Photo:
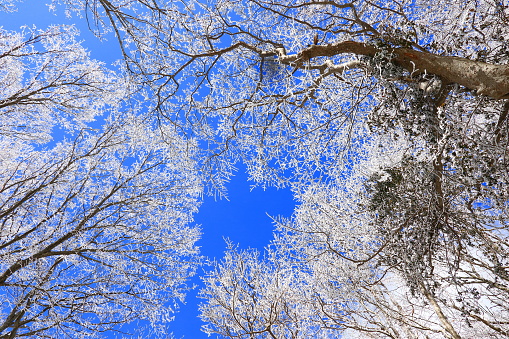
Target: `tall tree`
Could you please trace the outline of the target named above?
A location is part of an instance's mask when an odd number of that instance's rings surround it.
[[[195,271],[199,261],[194,243],[199,238],[199,230],[189,225],[196,208],[200,189],[191,155],[191,145],[185,142],[170,128],[156,128],[149,118],[139,116],[136,100],[126,79],[88,57],[88,53],[75,41],[76,30],[72,27],[56,26],[45,31],[29,30],[22,33],[0,31],[0,93],[0,296],[0,338],[30,337],[45,338],[65,337],[80,338],[100,337],[109,332],[168,337],[167,325],[187,289],[186,281]],[[123,326],[140,321],[135,333],[133,327]]]
[[[204,318],[211,323],[207,331],[233,337],[295,337],[316,331],[352,331],[362,336],[373,335],[459,338],[463,336],[501,337],[507,335],[507,262],[508,142],[509,82],[508,59],[509,7],[501,1],[349,1],[183,1],[65,1],[70,12],[87,13],[95,33],[114,32],[123,51],[126,68],[151,99],[149,110],[155,112],[161,127],[170,122],[188,140],[197,137],[210,148],[197,155],[218,187],[232,169],[232,162],[241,159],[247,163],[252,179],[261,185],[290,186],[301,204],[293,220],[282,223],[268,259],[260,263],[233,252],[208,280]],[[255,278],[260,287],[256,288],[247,266],[274,274]],[[279,302],[294,287],[300,302]],[[280,267],[296,278],[280,284]],[[360,273],[348,276],[356,267]]]
[[[451,1],[437,5],[424,0],[381,3],[369,1],[342,2],[328,1],[213,1],[204,3],[191,1],[84,1],[67,3],[70,12],[86,13],[92,27],[98,35],[113,31],[117,35],[129,70],[151,88],[152,109],[181,128],[182,132],[207,139],[211,146],[209,162],[216,163],[228,175],[230,158],[245,158],[256,181],[287,186],[288,174],[309,180],[337,164],[337,158],[348,159],[347,152],[356,136],[356,124],[364,124],[370,111],[370,122],[380,128],[397,126],[413,134],[437,134],[424,124],[438,125],[435,109],[441,106],[448,122],[457,123],[460,116],[451,113],[461,111],[466,114],[492,112],[491,122],[501,128],[507,115],[498,100],[508,97],[507,5],[494,1]]]
[[[428,3],[322,2],[242,2],[218,2],[201,8],[194,27],[188,23],[182,35],[191,30],[198,42],[184,46],[181,39],[170,40],[172,51],[186,53],[185,70],[193,70],[211,87],[211,94],[198,101],[202,93],[190,90],[185,101],[200,124],[207,118],[219,120],[220,151],[246,160],[253,179],[263,185],[291,186],[300,197],[320,186],[323,200],[338,190],[351,194],[330,204],[341,211],[286,225],[275,243],[288,253],[280,258],[303,262],[294,269],[314,272],[307,283],[314,293],[300,301],[301,305],[323,300],[313,310],[336,324],[338,333],[347,327],[365,334],[371,332],[397,337],[403,333],[458,338],[465,335],[507,336],[507,311],[503,301],[507,296],[507,190],[507,106],[502,99],[507,98],[507,8],[504,4],[485,2],[452,2],[435,7]],[[228,336],[293,337],[278,317],[311,320],[311,315],[289,316],[295,309],[277,302],[261,305],[241,292],[250,288],[223,279],[240,273],[234,264],[223,265],[204,292],[211,308],[204,307],[204,319],[212,324],[207,331]],[[348,283],[320,273],[333,270],[323,264],[342,261],[369,266],[367,276],[353,276]],[[326,295],[331,290],[350,289],[359,284],[364,293],[335,299]],[[354,229],[335,229],[344,213],[349,223],[363,221]],[[363,183],[355,189],[345,186],[350,175]],[[270,300],[270,290],[262,287],[256,300]],[[343,307],[349,299],[367,309],[352,307],[354,313]],[[250,315],[242,307],[249,305],[262,308]],[[421,308],[419,315],[408,316],[405,310]],[[392,157],[391,161],[379,162],[380,153]],[[408,291],[394,297],[395,286]],[[395,280],[392,286],[382,281],[384,276]],[[331,324],[312,325],[331,330]],[[306,264],[317,260],[317,267]],[[215,312],[224,318],[211,316]]]
[[[466,193],[456,186],[453,191],[443,190],[453,206],[445,212],[437,213],[434,206],[438,199],[431,182],[435,172],[416,167],[415,172],[410,171],[414,163],[402,174],[390,165],[408,150],[370,156],[364,164],[359,163],[354,170],[365,175],[338,176],[335,183],[315,184],[299,195],[300,204],[291,220],[278,220],[275,239],[262,259],[248,252],[229,249],[225,257],[204,279],[206,286],[200,293],[207,300],[201,307],[206,332],[229,338],[297,338],[342,336],[352,338],[466,338],[470,337],[499,338],[507,336],[507,277],[505,272],[507,249],[507,210],[484,204],[467,211]],[[374,162],[386,169],[372,175],[378,180],[366,181]],[[373,152],[379,152],[376,143]],[[427,177],[427,182],[418,176]]]

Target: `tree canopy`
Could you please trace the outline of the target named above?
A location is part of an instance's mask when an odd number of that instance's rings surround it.
[[[97,247],[74,246],[64,250],[57,234],[30,253],[15,247],[19,237],[28,239],[34,224],[80,239],[81,233],[92,245],[106,232],[113,240],[97,241],[114,247],[153,248],[177,256],[193,255],[197,232],[185,226],[194,208],[200,183],[211,193],[222,193],[237,160],[246,163],[251,179],[260,186],[290,187],[298,204],[291,218],[274,218],[275,238],[263,254],[230,246],[224,259],[204,277],[202,316],[205,332],[233,338],[386,337],[432,338],[501,337],[509,335],[508,215],[509,5],[501,1],[301,1],[215,0],[207,1],[93,0],[53,2],[53,7],[65,6],[69,16],[85,16],[92,31],[100,38],[115,37],[122,53],[120,76],[79,55],[72,42],[72,31],[23,35],[5,34],[0,62],[12,64],[4,72],[2,108],[2,142],[33,148],[33,161],[6,152],[5,181],[5,241],[11,263],[3,269],[4,285],[27,265],[44,261],[45,272],[58,275],[45,253],[69,251],[79,258],[82,250],[95,253]],[[48,128],[57,125],[77,132],[78,137],[55,148],[59,156],[42,155],[33,142],[47,138]],[[16,325],[36,299],[28,291],[22,304],[9,303],[12,315],[5,318],[10,332],[30,327]],[[30,215],[31,222],[19,227],[15,218],[30,218],[16,208],[37,199],[38,211],[56,217],[54,224]],[[99,135],[88,131],[84,121],[114,106]],[[147,229],[170,233],[156,239],[176,239],[159,247],[134,235]],[[112,193],[87,193],[98,172],[107,174]],[[191,266],[180,266],[173,285],[192,271]],[[165,262],[160,264],[155,282],[169,274]],[[91,197],[78,203],[66,196],[73,193]],[[86,254],[88,258],[108,268],[107,259]],[[28,76],[18,64],[25,57],[31,66]],[[30,46],[41,41],[47,52],[39,53]],[[77,220],[61,228],[63,215]],[[160,259],[135,258],[149,266]],[[168,220],[153,216],[155,210],[168,216]],[[58,179],[72,174],[79,179]],[[111,306],[123,298],[112,297]],[[161,186],[144,184],[153,180]]]
[[[44,31],[31,30],[21,33],[0,31],[0,84],[1,88],[0,175],[0,329],[0,338],[30,337],[45,338],[66,337],[80,338],[94,336],[113,330],[128,334],[122,325],[142,320],[138,334],[167,337],[167,324],[188,287],[184,283],[194,272],[200,260],[194,245],[201,232],[189,224],[196,209],[201,186],[190,153],[193,149],[170,128],[154,128],[152,123],[138,114],[131,86],[124,77],[109,70],[102,64],[89,58],[87,53],[75,40],[76,30],[71,27],[52,27]],[[93,125],[95,118],[103,121]]]

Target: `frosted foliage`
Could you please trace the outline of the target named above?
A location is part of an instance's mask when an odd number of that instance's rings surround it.
[[[276,219],[276,235],[264,256],[230,247],[226,256],[205,279],[203,317],[207,322],[205,332],[234,338],[331,337],[342,335],[356,337],[429,338],[495,337],[508,336],[507,289],[509,169],[508,157],[509,75],[509,6],[506,1],[279,1],[238,0],[186,1],[60,1],[53,1],[53,8],[65,7],[69,16],[85,16],[96,35],[118,41],[130,82],[126,88],[143,98],[147,121],[155,117],[162,138],[173,140],[169,126],[174,126],[189,149],[204,146],[192,153],[212,193],[221,192],[237,161],[244,161],[256,185],[291,188],[299,205],[289,220]],[[13,156],[28,147],[22,140],[43,139],[47,133],[38,117],[28,126],[16,126],[6,132]],[[14,65],[1,75],[21,88],[41,63],[27,55],[28,65],[23,58],[5,58]],[[77,116],[71,107],[54,107],[63,111],[61,124],[71,130],[93,117],[102,99],[72,104],[90,113]],[[114,97],[119,94],[116,86],[91,87],[90,99],[102,88]],[[56,38],[48,38],[48,49],[68,46]],[[72,30],[59,28],[63,35],[71,42]],[[92,162],[88,167],[92,172],[103,167]],[[8,42],[14,46],[16,37],[9,34]],[[18,130],[30,137],[18,137]]]
[[[122,80],[117,78],[99,62],[89,59],[88,52],[74,40],[78,33],[75,28],[68,26],[55,26],[43,31],[25,28],[21,33],[0,30],[0,115],[2,119],[0,134],[21,139],[43,143],[51,139],[52,129],[57,126],[71,131],[84,127],[86,123],[94,120],[106,107],[115,105],[121,95],[120,88]]]
[[[0,31],[0,118],[0,337],[57,338],[97,338],[120,332],[127,337],[169,337],[168,325],[188,289],[186,282],[194,273],[200,261],[195,243],[200,235],[199,229],[191,225],[201,188],[192,157],[195,147],[191,140],[183,140],[171,126],[158,125],[148,116],[143,117],[126,77],[107,69],[99,62],[89,59],[86,51],[74,40],[77,33],[73,27],[60,26],[41,31],[30,30],[20,33]],[[104,120],[92,128],[91,122],[98,118]],[[49,142],[54,135],[63,141]]]
[[[239,251],[234,248],[230,247],[224,258],[217,266],[216,270],[209,273],[204,279],[207,288],[201,291],[201,296],[209,300],[208,305],[201,305],[202,319],[210,324],[204,327],[204,331],[209,334],[220,334],[227,337],[286,338],[329,338],[333,331],[320,327],[320,315],[312,305],[304,302],[310,294],[305,283],[306,273],[294,270],[289,266],[278,261],[273,257],[261,258],[256,250]]]
[[[492,282],[500,280],[491,268],[507,250],[499,246],[488,255],[476,249],[476,245],[486,253],[492,245],[469,244],[462,254],[461,264],[456,261],[458,272],[451,272],[452,265],[446,261],[457,244],[449,247],[439,241],[431,246],[436,246],[431,259],[433,270],[427,282],[432,286],[424,286],[416,267],[407,268],[405,262],[416,263],[420,262],[419,255],[406,260],[405,256],[419,253],[419,245],[412,241],[410,223],[405,226],[408,230],[398,229],[401,224],[391,220],[386,227],[393,227],[385,233],[372,232],[380,228],[380,220],[362,212],[362,208],[356,207],[357,211],[343,207],[345,201],[354,201],[359,192],[352,197],[344,194],[331,193],[331,188],[312,190],[305,195],[303,203],[296,211],[293,223],[282,224],[281,235],[275,241],[295,258],[297,253],[301,262],[306,262],[313,275],[309,283],[315,290],[321,301],[321,308],[325,316],[338,322],[338,332],[347,337],[376,338],[380,336],[418,338],[440,338],[451,336],[443,328],[442,314],[449,321],[460,336],[499,337],[503,327],[494,330],[485,324],[498,324],[503,319],[507,319],[506,292],[500,284],[496,293]],[[489,237],[499,237],[498,241],[507,237],[493,229]],[[404,275],[405,270],[411,271],[410,284]],[[433,301],[439,303],[440,313],[433,305]],[[411,243],[412,248],[404,248],[406,241]],[[390,237],[390,231],[399,235]],[[446,237],[445,242],[454,242]],[[424,236],[421,243],[426,244]]]
[[[193,164],[185,160],[187,156],[179,144],[156,146],[157,134],[140,127],[140,121],[135,119],[105,126],[102,134],[81,133],[74,141],[60,143],[51,151],[40,151],[11,144],[9,155],[2,154],[0,199],[2,226],[0,237],[0,290],[4,297],[0,314],[0,329],[3,334],[14,333],[27,336],[58,336],[87,337],[135,320],[148,320],[156,335],[171,318],[177,301],[182,300],[186,288],[185,281],[195,270],[197,249],[193,245],[199,235],[198,230],[186,225],[192,220],[190,215],[195,209],[199,185],[193,175]]]
[[[18,0],[1,0],[0,3],[0,11],[9,12],[15,11],[16,9],[16,2],[18,2]]]
[[[150,85],[144,92],[154,112],[178,125],[186,135],[201,138],[207,146],[201,155],[203,169],[209,176],[213,187],[219,189],[234,169],[230,160],[242,160],[248,165],[251,177],[259,185],[290,186],[298,190],[309,182],[327,178],[333,172],[342,170],[366,138],[366,122],[377,127],[377,132],[396,127],[427,140],[433,132],[428,127],[435,124],[429,113],[434,102],[442,101],[444,112],[454,123],[461,109],[472,114],[485,98],[471,94],[481,93],[493,98],[505,97],[509,90],[497,76],[506,72],[505,68],[488,71],[483,63],[463,65],[465,61],[449,57],[460,56],[476,62],[484,61],[497,66],[507,64],[508,9],[506,4],[493,1],[452,1],[445,4],[426,1],[381,1],[273,2],[217,0],[208,2],[194,1],[116,1],[104,2],[62,0],[52,3],[56,7],[64,4],[71,15],[87,16],[92,29],[99,35],[112,31],[116,32],[128,69],[136,79]],[[468,71],[474,66],[493,77],[482,80]],[[426,53],[427,57],[405,52],[405,48]],[[440,96],[440,84],[446,85],[448,97]],[[445,57],[430,61],[429,56]],[[458,67],[443,66],[451,62]]]
[[[505,264],[506,243],[507,233],[502,225],[485,217],[484,221],[491,224],[478,229],[484,236],[457,243],[450,232],[444,231],[439,239],[429,243],[426,234],[420,234],[422,245],[412,239],[415,235],[410,221],[395,221],[396,215],[374,215],[366,204],[366,176],[341,176],[327,185],[315,185],[296,197],[300,202],[291,220],[277,220],[275,238],[262,259],[257,253],[230,248],[225,257],[205,279],[206,288],[201,291],[206,302],[201,308],[203,318],[208,324],[203,329],[208,333],[218,333],[225,337],[266,338],[299,338],[300,332],[292,332],[287,329],[297,328],[308,336],[317,337],[378,338],[450,338],[450,334],[444,327],[450,326],[459,337],[498,338],[505,329],[501,322],[508,317],[506,301],[508,297],[500,267]],[[385,161],[369,162],[384,154],[403,163],[402,151],[391,154],[375,144],[364,147],[370,156],[351,170],[355,173],[365,173],[366,169],[383,165]],[[389,184],[394,181],[394,172],[387,170],[382,183]],[[401,216],[410,219],[412,211],[398,206]],[[451,227],[460,232],[462,227],[473,227],[467,223],[455,225],[450,219]],[[433,253],[420,252],[422,246],[433,246]],[[408,194],[418,199],[419,190],[407,190]],[[274,294],[289,293],[282,301]],[[425,226],[426,220],[411,220]],[[399,150],[405,149],[405,144],[400,144]]]

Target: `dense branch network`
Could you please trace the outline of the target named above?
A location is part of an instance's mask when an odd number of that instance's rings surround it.
[[[230,246],[224,259],[205,278],[202,311],[206,332],[232,338],[387,337],[432,338],[499,337],[508,335],[509,243],[507,238],[509,190],[508,128],[509,70],[509,6],[497,1],[443,0],[439,5],[428,1],[242,1],[81,1],[64,1],[70,13],[86,14],[91,27],[99,36],[116,35],[128,78],[124,83],[143,97],[143,121],[152,121],[159,132],[154,139],[167,146],[179,139],[180,151],[191,150],[203,179],[214,193],[223,188],[237,161],[244,161],[255,184],[292,188],[298,205],[291,219],[275,219],[276,235],[264,256]],[[38,81],[46,69],[36,67],[26,89],[5,85],[9,90],[0,102],[18,124],[21,115],[32,116],[42,104],[41,122],[51,122],[59,108],[72,126],[83,126],[73,117],[84,108],[68,94],[77,90],[88,104],[104,94],[97,85],[83,86],[81,81],[92,84],[101,66],[75,79],[69,71],[41,86]],[[104,234],[92,227],[86,245],[56,249],[67,241],[66,234],[11,263],[1,272],[4,284],[35,262],[49,259],[38,277],[46,282],[67,262],[58,258],[69,255],[100,263],[110,270],[110,262],[96,258],[90,246]],[[14,302],[6,319],[9,328],[29,329],[18,325],[36,299],[33,291],[19,296],[23,310]],[[154,191],[145,183],[129,202],[151,215]],[[1,135],[11,138],[21,130],[33,139],[49,134],[42,123],[6,129]],[[112,211],[107,220],[130,210],[117,209],[121,199],[103,209],[74,202],[80,194],[59,199],[74,212],[80,206]],[[12,233],[4,245],[18,255],[17,243],[37,233],[30,228]],[[129,193],[137,187],[124,177],[112,177],[112,186]],[[15,200],[6,210],[7,215],[38,195],[27,190],[26,199]],[[0,60],[14,66],[19,47],[11,47]],[[59,207],[49,214],[58,226],[68,224]],[[70,233],[87,229],[87,213]],[[47,196],[53,197],[50,185],[43,180],[40,186]],[[170,156],[165,163],[154,162],[154,170],[174,163]],[[120,93],[116,86],[111,87],[112,104]],[[127,239],[116,238],[110,245],[115,249]],[[88,106],[92,116],[104,106]],[[153,145],[159,155],[172,152]],[[50,50],[53,59],[60,55],[57,50]],[[9,46],[24,46],[19,40]],[[47,225],[43,217],[36,225]]]
[[[200,262],[194,244],[200,232],[189,224],[196,207],[200,186],[190,154],[192,148],[169,127],[155,128],[155,122],[140,116],[127,79],[95,60],[91,60],[83,47],[75,41],[76,28],[64,26],[54,26],[44,31],[31,29],[21,33],[0,31],[0,89],[0,119],[0,292],[2,299],[0,310],[0,338],[34,337],[100,337],[104,332],[129,333],[126,325],[135,322],[146,322],[136,330],[139,335],[158,336],[165,332],[168,321],[187,290],[186,282]],[[93,125],[94,119],[103,117],[104,122]],[[54,136],[62,140],[51,141]]]

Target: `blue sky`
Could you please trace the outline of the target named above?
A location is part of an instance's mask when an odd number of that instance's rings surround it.
[[[294,207],[292,195],[289,190],[279,190],[272,188],[265,190],[259,188],[251,189],[252,183],[247,181],[246,169],[242,164],[237,164],[238,171],[227,186],[228,190],[228,200],[211,197],[205,197],[199,213],[195,217],[196,223],[201,225],[203,234],[201,239],[198,243],[201,249],[201,254],[211,259],[221,259],[226,248],[225,238],[228,238],[242,248],[257,248],[261,250],[269,243],[272,238],[273,226],[271,220],[267,214],[274,216],[290,216]],[[0,12],[0,26],[9,30],[19,30],[20,26],[35,26],[42,29],[52,24],[75,24],[81,31],[81,39],[84,45],[90,52],[91,57],[110,64],[118,58],[119,50],[115,40],[100,42],[88,30],[84,19],[75,18],[71,20],[66,18],[62,8],[58,8],[57,14],[51,13],[43,0],[17,3],[18,13],[6,13]],[[202,270],[189,283],[199,285],[196,289],[190,292],[186,300],[187,304],[182,306],[172,325],[175,338],[208,338],[206,334],[200,331],[201,322],[198,318],[198,303],[202,302],[196,296],[201,284],[199,277]]]
[[[272,188],[265,190],[258,188],[251,190],[244,167],[238,166],[239,170],[236,176],[232,178],[228,186],[229,201],[224,199],[216,200],[212,197],[206,198],[196,218],[197,223],[202,224],[203,236],[197,245],[201,246],[202,254],[211,258],[221,259],[226,248],[225,237],[229,238],[234,243],[243,248],[256,248],[263,249],[272,238],[273,226],[271,220],[267,215],[278,216],[276,215],[290,216],[293,210],[294,205],[291,192],[287,189],[279,190]],[[197,318],[198,314],[197,305],[200,301],[196,297],[197,289],[188,295],[188,303],[176,317],[174,324],[174,333],[177,339],[184,335],[187,338],[208,338],[205,334],[199,330],[202,321]],[[200,284],[199,278],[195,276],[194,283]]]

